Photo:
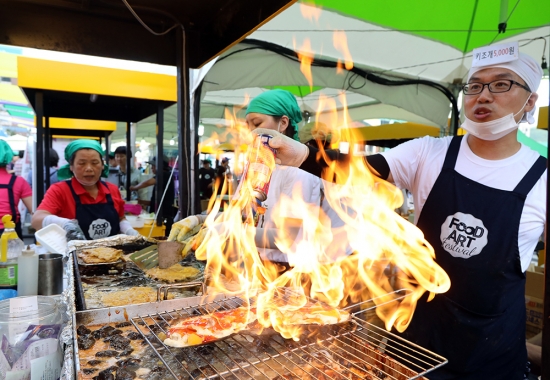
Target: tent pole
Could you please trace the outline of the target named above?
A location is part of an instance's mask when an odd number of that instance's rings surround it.
[[[543,321],[542,344],[542,358],[541,362],[543,363],[541,370],[542,380],[550,380],[550,300],[550,271],[548,268],[548,252],[549,254],[548,244],[550,244],[550,232],[548,227],[546,224],[545,235],[545,261],[544,300]],[[547,181],[547,190],[546,217],[547,225],[550,215],[550,195],[548,191],[548,179]],[[550,111],[548,114],[548,125],[550,125]],[[550,155],[550,145],[548,145],[548,152]]]
[[[105,132],[104,138],[105,140],[105,159],[107,164],[109,164],[110,160],[109,156],[110,152],[110,143],[109,132]]]
[[[44,187],[37,185],[44,183],[44,172],[42,168],[44,167],[44,130],[43,126],[44,116],[44,109],[43,94],[40,90],[35,93],[36,130],[37,134],[36,149],[35,153],[36,171],[35,175],[36,181],[36,185],[34,191],[36,195],[36,206],[40,205],[44,195]]]
[[[457,136],[458,131],[458,127],[460,123],[459,120],[459,113],[455,112],[451,112],[451,117],[449,129],[449,135],[452,136]],[[453,84],[450,90],[453,94],[455,99],[458,101],[458,100],[462,86],[459,84]],[[457,105],[457,110],[458,108],[458,103]]]
[[[177,31],[177,43],[176,47],[177,55],[177,120],[179,163],[178,164],[179,196],[179,204],[180,218],[184,218],[195,213],[192,200],[194,196],[190,188],[190,163],[192,159],[190,152],[191,145],[190,136],[190,127],[189,123],[190,119],[189,88],[189,76],[188,55],[185,30],[182,28]]]
[[[132,157],[131,144],[131,122],[127,122],[126,125],[126,181],[125,185],[126,191],[126,200],[129,201],[131,200],[131,193],[130,189],[131,185],[131,161]]]
[[[164,117],[162,104],[159,103],[156,117],[157,121],[156,136],[157,143],[156,162],[156,173],[155,196],[154,202],[155,202],[156,209],[152,210],[153,212],[157,212],[157,217],[156,222],[157,226],[162,226],[163,222],[163,215],[161,201],[164,190],[164,166],[163,153]],[[164,202],[166,202],[165,198]]]
[[[202,81],[194,91],[193,106],[193,139],[192,144],[195,149],[192,162],[194,170],[191,172],[193,173],[192,180],[193,192],[192,190],[194,213],[197,213],[201,211],[200,196],[200,190],[198,185],[199,181],[199,170],[200,166],[199,147],[200,137],[198,133],[200,121],[200,103],[202,88]]]
[[[45,119],[44,138],[44,161],[45,175],[44,173],[45,179],[46,189],[49,189],[50,185],[50,178],[49,174],[50,162],[50,149],[51,145],[50,141],[51,137],[50,124],[50,119],[46,115]]]

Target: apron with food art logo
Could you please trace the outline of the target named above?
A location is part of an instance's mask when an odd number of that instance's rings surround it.
[[[76,206],[76,217],[80,227],[84,233],[86,239],[91,240],[103,238],[119,234],[120,230],[119,222],[120,218],[114,206],[113,200],[106,184],[101,181],[101,185],[105,186],[106,198],[106,203],[90,204],[82,204],[79,196],[75,193],[70,180],[66,181],[73,195]]]
[[[526,316],[524,292],[525,276],[521,268],[518,244],[519,224],[526,196],[539,179],[546,169],[546,159],[540,157],[512,192],[486,186],[464,177],[454,170],[462,138],[454,137],[446,155],[443,167],[427,199],[417,224],[435,250],[437,263],[447,272],[451,280],[451,288],[447,293],[439,295],[427,303],[427,293],[419,301],[410,325],[404,333],[404,337],[447,358],[448,364],[426,375],[430,379],[453,379],[508,380],[523,379],[526,364],[525,323]]]

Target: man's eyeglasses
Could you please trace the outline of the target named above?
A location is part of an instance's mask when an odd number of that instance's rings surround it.
[[[469,83],[463,86],[462,89],[465,95],[471,95],[480,94],[483,90],[486,85],[491,93],[501,93],[509,91],[514,84],[526,90],[527,91],[531,92],[528,86],[526,86],[513,80],[497,80],[487,83]]]

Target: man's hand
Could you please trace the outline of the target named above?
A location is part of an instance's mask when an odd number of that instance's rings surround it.
[[[187,239],[187,234],[200,224],[204,222],[204,219],[206,219],[206,215],[195,215],[187,217],[173,224],[167,241],[177,241],[182,242]]]
[[[264,134],[274,136],[269,142],[269,147],[277,149],[276,160],[275,158],[276,163],[288,166],[298,167],[305,161],[309,154],[309,150],[307,146],[276,131],[268,129],[258,128],[252,132],[258,135]]]

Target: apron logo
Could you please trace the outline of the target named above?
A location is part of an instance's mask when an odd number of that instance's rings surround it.
[[[91,239],[97,239],[104,238],[110,236],[111,230],[111,225],[107,220],[103,219],[96,219],[90,224],[89,228],[88,233]]]
[[[469,214],[458,212],[453,215],[448,216],[442,225],[440,237],[443,248],[454,257],[462,258],[466,259],[479,254],[486,245],[488,241],[488,231],[485,227],[482,221]]]

